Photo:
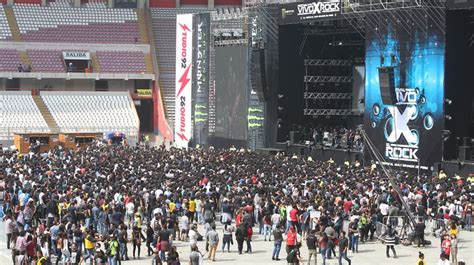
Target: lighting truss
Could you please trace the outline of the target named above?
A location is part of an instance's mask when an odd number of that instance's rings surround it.
[[[307,99],[350,99],[352,98],[352,94],[350,93],[325,93],[311,92],[308,92],[304,93],[304,98]]]
[[[305,110],[304,108],[304,115],[307,116],[339,116],[352,115],[356,114],[353,110],[349,109],[310,109],[306,108]]]
[[[228,39],[214,40],[214,46],[218,47],[227,46],[232,46],[247,45],[248,43],[248,39],[244,38],[240,38],[238,39]]]
[[[308,82],[325,83],[348,83],[352,82],[352,77],[348,76],[304,76],[304,82]]]
[[[352,61],[350,60],[329,60],[311,59],[305,59],[304,61],[304,65],[311,66],[352,66]]]

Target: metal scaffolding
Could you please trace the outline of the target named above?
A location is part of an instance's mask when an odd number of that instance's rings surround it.
[[[304,78],[304,82],[308,82],[325,83],[348,83],[352,82],[352,77],[348,76],[305,76]]]
[[[304,61],[304,65],[309,66],[350,66],[352,65],[352,61],[350,60],[330,60],[310,59],[305,59]]]
[[[311,92],[308,92],[304,93],[304,98],[307,99],[350,99],[352,98],[352,94],[350,93],[325,93]]]
[[[344,116],[357,114],[352,110],[350,109],[304,109],[304,115],[309,116]]]

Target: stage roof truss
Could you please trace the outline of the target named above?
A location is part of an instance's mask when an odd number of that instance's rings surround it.
[[[305,92],[304,94],[304,98],[307,99],[350,99],[352,98],[352,94],[350,93],[329,93],[309,92]]]

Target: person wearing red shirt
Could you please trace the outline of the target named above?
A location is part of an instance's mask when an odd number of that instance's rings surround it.
[[[346,198],[348,199],[344,201],[343,207],[345,212],[348,213],[350,212],[353,204],[350,198]]]
[[[289,230],[287,234],[286,246],[286,250],[287,254],[291,252],[296,246],[297,240],[297,232],[295,228],[295,226],[291,225]]]
[[[296,205],[297,204],[293,205],[292,210],[290,212],[290,218],[291,226],[293,226],[298,232],[300,231],[299,227],[298,218],[298,210]]]
[[[447,260],[449,260],[451,247],[451,241],[449,237],[449,235],[445,235],[441,246],[445,255]]]

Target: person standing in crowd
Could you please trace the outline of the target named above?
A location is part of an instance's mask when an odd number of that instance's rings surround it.
[[[162,263],[161,258],[160,260],[159,250],[155,250],[154,253],[151,263],[151,265],[161,265]],[[198,265],[200,264],[198,263],[197,263]]]
[[[437,264],[438,265],[450,265],[449,259],[446,255],[445,253],[441,253],[440,256],[440,258]]]
[[[444,256],[448,261],[448,263],[450,258],[451,244],[451,240],[449,235],[447,233],[445,236],[444,234],[443,240],[441,245],[442,249],[442,254],[443,252]]]
[[[416,265],[426,265],[426,261],[423,259],[425,258],[423,253],[421,252],[419,252],[418,259]]]
[[[239,254],[242,254],[243,248],[243,243],[247,235],[247,231],[246,226],[244,223],[240,223],[239,227],[237,229],[235,234],[238,247],[238,250]]]
[[[385,232],[385,235],[384,239],[386,247],[386,254],[387,258],[390,258],[390,252],[389,254],[390,249],[392,250],[394,258],[397,258],[397,255],[395,249],[396,237],[397,233],[395,229],[389,224]]]
[[[339,265],[342,265],[342,259],[344,259],[349,263],[347,264],[351,265],[351,260],[347,257],[347,253],[348,249],[349,241],[346,236],[346,232],[345,231],[341,231],[340,234],[338,248],[339,246]]]
[[[115,234],[111,234],[113,235],[110,235],[110,240],[108,243],[108,248],[106,253],[108,254],[108,259],[109,265],[117,265],[118,263],[117,258],[118,256],[119,244],[117,240],[117,238]]]
[[[458,245],[457,236],[453,234],[452,236],[451,234],[450,247],[450,253],[451,261],[454,265],[458,264],[457,257],[458,249]]]
[[[202,263],[202,255],[199,250],[197,246],[195,245],[191,247],[191,252],[189,256],[189,265],[201,265]]]
[[[317,264],[317,249],[318,241],[316,236],[316,232],[315,230],[311,230],[307,235],[306,239],[306,243],[308,250],[308,265],[312,264],[311,263],[311,258],[314,257],[314,263]]]
[[[6,241],[7,249],[10,249],[10,243],[12,239],[12,234],[15,228],[15,223],[14,219],[9,215],[11,214],[7,214],[4,218],[5,224]]]
[[[322,259],[323,265],[326,265],[327,252],[327,248],[329,239],[324,231],[319,239],[319,247]]]
[[[298,235],[296,231],[295,226],[291,225],[289,230],[287,234],[286,245],[286,253],[288,254],[292,249],[296,247],[297,241],[297,235]]]
[[[227,246],[227,251],[230,252],[230,247],[231,243],[233,246],[233,236],[234,228],[231,224],[231,223],[230,219],[224,226],[223,231],[223,237],[222,252],[225,252],[225,246]]]
[[[421,244],[424,248],[425,246],[424,231],[426,227],[425,223],[424,223],[423,219],[418,219],[418,221],[415,226],[414,230],[415,234],[415,238],[416,237],[418,242],[417,245],[418,249],[419,248]]]
[[[352,253],[358,252],[359,231],[358,226],[358,220],[356,217],[354,220],[349,223],[349,233],[351,236],[351,242],[350,246],[352,250]]]
[[[137,226],[134,226],[132,232],[132,243],[133,249],[132,251],[133,255],[133,259],[135,259],[137,257],[140,259],[141,239],[141,232]],[[137,250],[137,256],[135,255],[135,254]]]
[[[472,199],[470,200],[466,200],[466,201],[463,212],[464,214],[464,218],[465,230],[470,231],[471,231],[472,223],[473,208],[474,203],[473,203]]]
[[[301,263],[302,259],[300,253],[300,249],[299,251],[300,246],[298,243],[294,248],[293,247],[289,253],[288,252],[287,259],[287,264],[290,265],[298,265]]]
[[[283,240],[283,232],[280,224],[277,224],[274,230],[273,231],[274,242],[274,246],[272,254],[272,260],[280,261],[279,256]]]
[[[215,224],[212,224],[211,226],[211,230],[207,232],[206,237],[206,239],[209,245],[209,252],[208,259],[214,261],[215,261],[215,256],[216,254],[219,241],[219,236],[217,232],[215,231],[216,227]]]

